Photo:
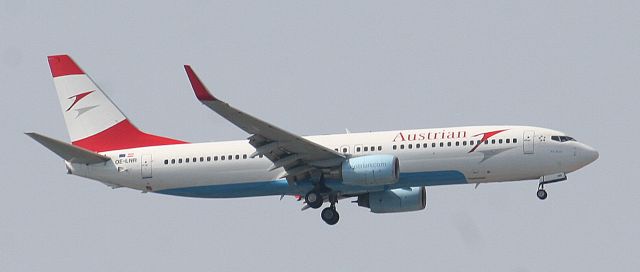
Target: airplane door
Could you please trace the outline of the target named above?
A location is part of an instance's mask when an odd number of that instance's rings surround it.
[[[141,160],[141,170],[142,178],[144,179],[153,177],[152,176],[152,158],[151,154],[143,154]]]
[[[526,131],[524,132],[523,141],[523,148],[524,154],[533,154],[534,152],[534,141],[535,131]]]

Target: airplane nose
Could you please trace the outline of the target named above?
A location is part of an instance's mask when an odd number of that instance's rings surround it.
[[[581,155],[584,165],[590,164],[591,163],[599,158],[599,152],[590,146],[584,145],[583,150],[579,153],[583,153]]]

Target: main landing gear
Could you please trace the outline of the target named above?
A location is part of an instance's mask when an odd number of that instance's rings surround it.
[[[338,198],[336,193],[333,192],[329,194],[330,207],[323,209],[321,213],[321,217],[327,224],[331,225],[335,225],[339,220],[339,214],[337,211],[335,206],[337,202],[337,198]]]
[[[324,201],[322,194],[317,190],[313,190],[306,194],[305,199],[306,202],[308,206],[314,209],[317,209],[321,207]]]
[[[329,191],[328,196],[330,204],[331,202],[330,207],[324,208],[321,212],[321,217],[327,224],[331,225],[335,225],[339,220],[339,213],[337,212],[335,204],[336,204],[338,198],[337,193]],[[305,199],[307,205],[312,208],[317,209],[321,207],[324,202],[324,198],[323,193],[319,192],[322,190],[315,189],[306,194]]]
[[[326,208],[322,210],[321,214],[321,218],[328,224],[331,225],[335,225],[339,220],[339,214],[336,209],[334,205],[330,205],[332,206]]]

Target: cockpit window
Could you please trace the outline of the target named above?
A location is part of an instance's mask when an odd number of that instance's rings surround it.
[[[551,139],[554,141],[562,142],[573,141],[577,141],[573,138],[568,136],[551,136]]]

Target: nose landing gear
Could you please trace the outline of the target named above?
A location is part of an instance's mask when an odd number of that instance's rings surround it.
[[[555,174],[547,175],[540,177],[540,179],[537,193],[537,197],[541,200],[542,200],[546,199],[548,195],[544,188],[544,185],[549,183],[553,183],[567,180],[567,177],[565,173],[557,173]]]
[[[546,199],[548,195],[547,194],[546,190],[544,190],[544,184],[540,183],[539,186],[537,193],[537,197],[541,200],[542,200]]]

